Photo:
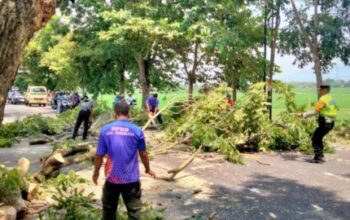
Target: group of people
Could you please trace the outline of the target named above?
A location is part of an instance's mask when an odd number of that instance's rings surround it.
[[[74,92],[70,93],[65,91],[60,91],[62,92],[57,92],[53,94],[49,95],[51,96],[51,104],[54,109],[56,109],[57,113],[61,113],[68,109],[73,109],[79,105],[81,100],[80,96],[79,96],[78,92]],[[87,95],[83,95],[84,98]]]
[[[119,197],[122,196],[128,212],[129,219],[140,219],[140,213],[142,209],[140,175],[138,161],[138,154],[145,169],[145,173],[156,179],[156,175],[151,169],[147,151],[145,136],[141,128],[129,121],[131,104],[121,96],[114,104],[114,113],[115,121],[106,125],[101,129],[95,159],[94,170],[92,178],[93,182],[97,185],[100,171],[105,156],[109,157],[105,172],[106,180],[104,184],[102,200],[103,206],[103,220],[109,220],[116,219]],[[313,110],[305,113],[296,113],[295,115],[301,117],[308,117],[319,114],[318,122],[319,126],[315,131],[312,138],[312,145],[314,149],[315,155],[312,162],[316,163],[320,163],[324,161],[323,147],[323,138],[332,130],[337,112],[334,100],[329,93],[331,88],[327,85],[320,86],[321,97]],[[92,109],[92,105],[88,103],[82,103],[74,132],[73,139],[75,137],[82,120],[87,125],[86,119],[91,115]],[[159,112],[159,104],[158,95],[155,93],[147,99],[146,105],[148,113],[153,115]],[[230,96],[227,96],[227,103],[231,106],[235,105]],[[160,124],[162,119],[160,113],[157,118]],[[83,138],[86,138],[87,130],[84,130]]]
[[[134,99],[131,93],[129,93],[127,98],[125,99],[124,95],[122,94],[117,94],[114,101],[114,105],[121,102],[125,102],[130,106],[132,107],[136,105],[136,99]]]

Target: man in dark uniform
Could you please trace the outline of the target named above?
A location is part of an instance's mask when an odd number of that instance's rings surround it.
[[[84,96],[81,104],[80,109],[73,133],[73,135],[72,137],[74,141],[78,133],[78,131],[82,123],[84,122],[83,140],[86,140],[88,132],[90,118],[92,115],[92,105],[87,96]]]
[[[321,96],[315,106],[314,109],[308,112],[297,114],[305,118],[319,114],[318,122],[319,126],[314,132],[312,139],[312,144],[314,151],[314,159],[310,162],[319,163],[324,162],[324,156],[323,151],[324,147],[323,142],[323,138],[332,130],[334,126],[337,113],[337,109],[335,103],[335,102],[329,93],[330,91],[330,85],[320,85],[320,92]]]

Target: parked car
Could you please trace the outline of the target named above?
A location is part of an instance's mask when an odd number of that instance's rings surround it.
[[[27,105],[32,106],[33,104],[37,104],[40,106],[46,106],[47,104],[47,91],[46,87],[42,86],[29,86],[26,93],[25,92],[26,103]]]
[[[10,102],[12,104],[25,104],[26,102],[26,100],[24,96],[18,91],[13,91]]]

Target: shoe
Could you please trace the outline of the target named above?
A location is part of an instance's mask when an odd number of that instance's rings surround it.
[[[326,162],[325,161],[322,157],[318,157],[316,159],[316,157],[308,161],[311,163],[315,163],[318,164]]]

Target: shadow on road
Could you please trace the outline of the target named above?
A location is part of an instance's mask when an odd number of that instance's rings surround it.
[[[200,215],[204,217],[215,211],[217,214],[217,219],[289,219],[297,220],[312,219],[350,219],[350,203],[345,201],[340,201],[332,192],[326,191],[321,188],[305,186],[295,181],[272,177],[265,175],[256,175],[251,180],[244,183],[243,189],[236,191],[223,186],[217,185],[212,185],[213,192],[209,200],[191,199],[184,202],[179,198],[185,196],[179,192],[166,192],[159,196],[165,200],[174,200],[175,203],[172,211],[185,213],[189,216],[196,217],[201,220]],[[194,215],[194,211],[200,214]]]

